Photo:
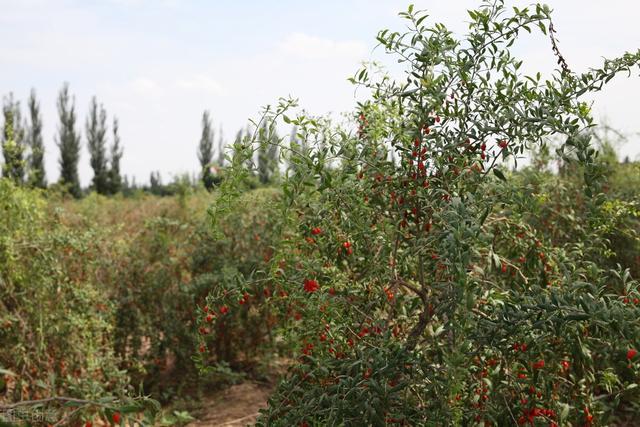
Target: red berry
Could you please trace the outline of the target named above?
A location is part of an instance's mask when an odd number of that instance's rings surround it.
[[[119,412],[116,412],[112,415],[112,419],[115,424],[119,424],[121,419],[121,416]]]
[[[634,349],[629,349],[627,352],[627,359],[630,360],[635,357],[638,352]]]
[[[314,235],[318,235],[322,233],[322,232],[321,228],[317,227],[314,227],[311,231],[312,234]]]
[[[219,309],[220,313],[224,315],[224,314],[228,313],[229,309],[226,305],[224,305]]]
[[[305,279],[304,282],[304,290],[310,293],[312,293],[318,290],[319,286],[318,282],[314,279]]]

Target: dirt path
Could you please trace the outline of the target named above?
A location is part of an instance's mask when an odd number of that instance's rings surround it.
[[[257,417],[259,409],[266,407],[266,402],[268,397],[272,390],[270,387],[250,382],[240,384],[231,386],[227,389],[206,398],[202,403],[202,410],[191,414],[198,420],[189,424],[188,427],[241,427],[254,424]]]

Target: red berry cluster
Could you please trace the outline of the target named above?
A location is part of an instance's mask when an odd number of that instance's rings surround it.
[[[243,297],[237,302],[241,305],[247,304],[249,302],[250,296],[247,292],[244,292]]]
[[[315,292],[319,289],[319,285],[316,279],[305,279],[304,282],[303,286],[305,291],[311,293]]]
[[[366,128],[369,123],[364,114],[365,113],[360,113],[358,117],[359,126],[358,127],[358,137],[362,139],[367,136],[366,135]]]
[[[342,245],[343,248],[346,254],[346,255],[350,255],[353,253],[353,249],[351,244],[349,241],[345,241]]]

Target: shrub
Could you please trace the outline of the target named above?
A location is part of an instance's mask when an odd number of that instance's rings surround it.
[[[243,289],[254,289],[266,281],[278,292],[268,305],[278,322],[278,337],[297,349],[298,358],[274,393],[258,424],[263,425],[370,425],[577,424],[605,424],[637,412],[639,365],[638,307],[628,301],[638,296],[638,284],[624,267],[611,267],[611,259],[624,260],[615,253],[609,237],[634,215],[633,206],[603,193],[603,169],[587,130],[592,124],[588,105],[580,100],[622,71],[629,71],[640,62],[640,52],[605,62],[604,67],[579,75],[570,71],[555,42],[549,8],[540,5],[508,13],[501,2],[488,2],[470,13],[470,32],[460,41],[442,25],[425,26],[427,15],[412,8],[402,14],[410,28],[405,34],[383,30],[377,37],[381,45],[407,65],[407,80],[398,84],[387,77],[371,82],[369,69],[360,70],[351,81],[369,88],[373,95],[354,115],[357,132],[306,115],[289,116],[296,102],[284,99],[274,108],[267,108],[258,125],[274,134],[278,119],[295,125],[310,139],[322,135],[322,143],[306,157],[281,142],[279,148],[295,161],[294,173],[283,179],[274,252],[268,274],[210,295],[207,306],[216,308],[215,320],[238,316]],[[509,50],[520,34],[535,28],[548,35],[561,68],[545,81],[540,74],[524,77],[519,70],[522,64]],[[242,165],[252,157],[257,134],[234,144],[234,156],[213,209],[215,228],[238,204],[239,188],[247,174]],[[535,171],[507,173],[508,162],[547,144],[550,137],[562,139],[557,155],[568,165],[558,177]],[[209,313],[202,311],[197,320],[206,327]],[[208,347],[204,338],[199,349],[207,361]]]

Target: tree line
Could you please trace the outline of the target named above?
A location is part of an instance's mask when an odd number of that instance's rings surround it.
[[[225,164],[225,151],[233,158],[233,149],[246,139],[253,139],[257,147],[253,156],[247,160],[244,166],[250,179],[256,184],[267,185],[274,183],[282,172],[295,173],[301,162],[310,155],[309,135],[299,133],[296,125],[292,128],[289,138],[289,152],[286,157],[282,156],[277,146],[282,142],[280,137],[276,131],[267,129],[266,123],[258,128],[249,124],[237,132],[232,146],[228,148],[221,134],[217,141],[217,148],[214,148],[215,142],[215,134],[210,111],[204,110],[201,121],[201,135],[197,153],[201,169],[201,181],[208,190],[212,189],[221,181],[221,173]],[[279,165],[284,165],[283,170]]]
[[[4,161],[2,167],[2,177],[10,179],[19,185],[26,185],[36,188],[47,188],[47,181],[44,163],[43,120],[36,92],[33,88],[27,101],[27,116],[23,121],[20,103],[10,94],[3,99],[3,129],[1,142]],[[120,170],[120,162],[123,155],[123,151],[118,130],[118,118],[112,117],[112,143],[108,147],[107,138],[107,114],[103,105],[98,103],[96,96],[91,99],[88,116],[85,123],[85,138],[90,157],[90,163],[94,173],[90,189],[104,195],[115,194],[121,191],[123,182]],[[75,197],[80,197],[82,193],[79,178],[78,168],[82,145],[74,96],[70,95],[69,86],[66,82],[59,92],[56,103],[59,121],[55,141],[59,151],[59,164],[60,176],[57,184],[66,191]]]
[[[210,111],[204,110],[201,121],[201,135],[196,155],[200,164],[200,175],[198,179],[184,175],[175,179],[173,183],[163,186],[159,171],[151,172],[148,186],[140,187],[121,173],[120,164],[123,154],[123,148],[119,133],[119,121],[114,115],[109,131],[107,111],[94,95],[91,100],[84,126],[84,142],[78,119],[75,97],[70,94],[69,84],[65,83],[60,90],[56,102],[58,117],[58,123],[55,140],[59,153],[59,179],[55,185],[78,199],[83,193],[80,183],[78,170],[83,142],[88,150],[90,165],[93,171],[93,177],[88,190],[104,195],[113,195],[121,192],[126,195],[141,189],[157,195],[170,195],[178,185],[197,186],[199,180],[209,192],[221,181],[225,164],[225,152],[227,147],[221,129],[217,140]],[[26,103],[26,116],[23,120],[21,104],[11,93],[3,98],[2,113],[4,119],[0,139],[4,161],[1,169],[2,177],[10,179],[19,185],[45,189],[48,185],[44,163],[43,119],[36,91],[32,89]],[[263,126],[257,129],[247,126],[236,133],[233,146],[257,133],[257,143],[261,145],[253,158],[247,160],[246,166],[249,176],[256,185],[270,185],[281,174],[278,147],[279,136],[274,132],[270,132]],[[308,145],[305,137],[301,137],[294,126],[291,132],[290,145],[297,148],[293,151],[308,156]],[[298,159],[288,158],[287,170],[295,172]],[[261,144],[267,138],[273,139],[267,144]]]

